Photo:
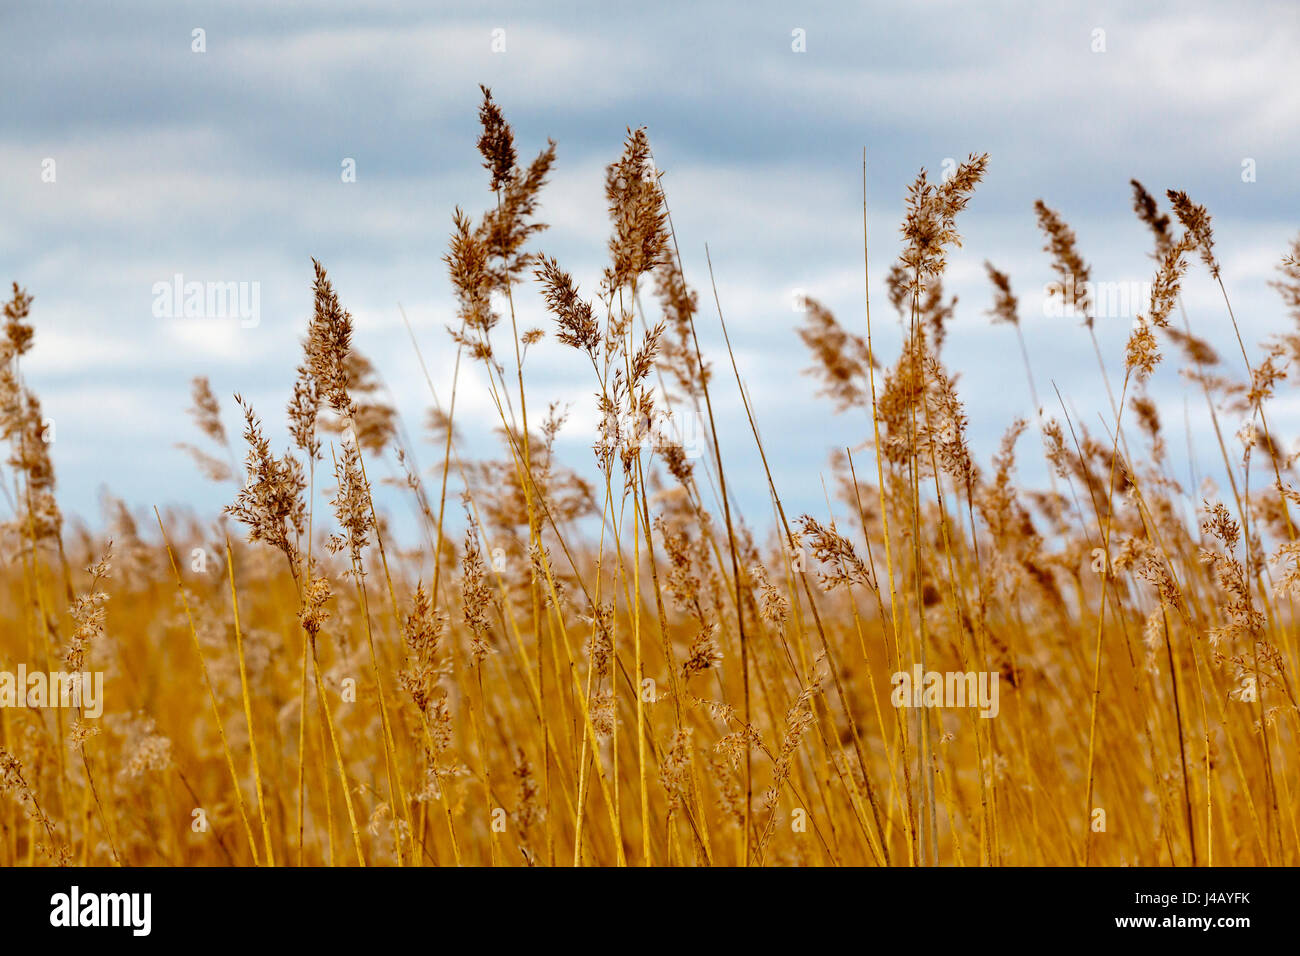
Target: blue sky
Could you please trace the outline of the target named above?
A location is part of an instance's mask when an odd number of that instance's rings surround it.
[[[730,332],[788,511],[825,510],[820,481],[830,450],[863,442],[869,423],[815,397],[792,303],[796,288],[820,299],[854,329],[862,326],[861,154],[867,148],[873,296],[884,355],[892,355],[891,322],[881,281],[897,251],[904,190],[917,171],[978,150],[991,153],[989,175],[960,221],[966,244],[951,257],[947,287],[960,298],[944,356],[960,377],[977,451],[985,462],[1009,421],[1031,409],[1012,332],[988,324],[984,258],[1012,275],[1040,392],[1054,384],[1090,423],[1107,406],[1087,337],[1073,320],[1045,316],[1042,290],[1052,277],[1031,208],[1040,196],[1071,222],[1098,281],[1149,281],[1148,236],[1131,214],[1128,180],[1184,189],[1212,211],[1226,282],[1249,343],[1288,326],[1268,279],[1299,225],[1300,8],[1293,4],[964,3],[655,5],[480,3],[468,10],[430,3],[113,3],[5,5],[0,15],[0,282],[19,281],[34,294],[37,343],[24,368],[55,424],[54,454],[64,509],[94,519],[102,486],[136,506],[187,505],[211,514],[231,493],[204,481],[175,442],[196,440],[186,415],[191,377],[206,374],[238,427],[231,393],[241,391],[265,416],[277,441],[310,305],[310,256],[325,263],[356,323],[356,344],[377,363],[411,432],[418,434],[429,396],[397,309],[404,307],[442,392],[454,357],[444,330],[455,312],[441,259],[456,204],[477,214],[490,200],[475,146],[479,82],[492,87],[527,158],[554,137],[559,159],[541,210],[551,227],[537,242],[593,290],[609,234],[601,190],[603,166],[617,157],[627,126],[647,126],[671,204],[689,282],[702,294],[701,343],[718,365],[720,341],[703,254],[708,243]],[[592,409],[590,376],[561,345],[546,341],[530,354],[527,371],[531,399],[574,402],[562,445],[570,463],[589,473]],[[153,285],[181,273],[187,280],[259,283],[260,323],[154,316]],[[763,479],[734,386],[719,370],[718,400],[728,472],[746,505],[766,509]],[[1184,291],[1193,326],[1231,357],[1234,342],[1217,288],[1197,269]],[[496,418],[475,371],[463,386],[460,423],[473,453]],[[1175,453],[1182,452],[1183,388],[1172,361],[1153,380]],[[1128,320],[1097,323],[1112,376],[1119,378]],[[1300,408],[1284,387],[1275,418],[1288,435],[1300,425]],[[549,325],[535,296],[525,297],[521,325]],[[1192,407],[1189,422],[1204,445],[1204,412]],[[356,160],[356,183],[340,181],[344,159]],[[192,52],[192,30],[205,30],[206,53]],[[792,51],[792,30],[806,31],[806,53]],[[504,30],[505,52],[492,52],[493,30]],[[42,182],[44,160],[55,160],[55,182]],[[1254,160],[1255,182],[1242,181],[1243,161]]]

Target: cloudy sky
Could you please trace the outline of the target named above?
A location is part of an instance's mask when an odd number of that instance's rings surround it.
[[[1055,384],[1077,413],[1094,426],[1106,403],[1089,341],[1075,321],[1045,315],[1042,292],[1052,276],[1031,208],[1040,196],[1070,221],[1099,282],[1149,281],[1149,237],[1131,214],[1128,180],[1184,189],[1212,211],[1227,288],[1251,344],[1288,322],[1268,281],[1299,224],[1300,7],[1292,2],[1231,4],[1017,3],[652,4],[352,2],[115,3],[0,5],[0,282],[18,281],[34,293],[37,342],[24,371],[56,426],[54,451],[64,509],[94,519],[103,486],[135,505],[192,505],[210,514],[231,492],[204,481],[175,442],[197,440],[186,415],[191,377],[208,375],[237,427],[232,394],[239,390],[267,417],[277,444],[310,302],[311,256],[322,260],[356,321],[356,344],[377,363],[411,432],[418,435],[430,397],[398,310],[410,317],[437,388],[448,390],[453,353],[444,330],[455,310],[441,261],[455,205],[478,214],[491,200],[475,147],[480,82],[491,86],[528,158],[554,137],[559,158],[541,210],[551,227],[537,242],[593,290],[609,233],[600,185],[629,127],[647,126],[672,210],[689,282],[702,293],[701,342],[717,363],[721,341],[704,259],[707,244],[739,363],[789,510],[825,510],[819,477],[832,450],[864,441],[870,421],[816,399],[793,305],[797,289],[823,300],[847,326],[863,329],[861,156],[867,149],[871,282],[882,355],[892,355],[898,336],[880,282],[896,254],[904,188],[918,171],[981,150],[992,156],[987,178],[960,222],[966,245],[951,257],[947,287],[960,298],[944,357],[959,372],[977,449],[985,460],[1011,419],[1032,412],[1013,332],[989,325],[985,258],[1012,275],[1040,392]],[[528,356],[531,399],[574,403],[563,445],[570,462],[590,472],[591,376],[562,346],[545,341]],[[180,273],[186,281],[258,283],[259,322],[156,317],[153,286]],[[747,504],[765,508],[764,482],[733,384],[719,374],[718,399],[728,471]],[[1234,355],[1219,289],[1198,269],[1184,291],[1193,327]],[[469,451],[481,448],[496,416],[473,371],[459,400]],[[1153,381],[1176,453],[1183,447],[1184,392],[1172,362]],[[1112,377],[1119,379],[1128,317],[1097,322]],[[523,326],[547,324],[533,295],[521,301]],[[1277,415],[1295,434],[1300,408],[1284,395]],[[1203,443],[1204,403],[1187,418]],[[341,181],[347,159],[355,162],[356,182]]]

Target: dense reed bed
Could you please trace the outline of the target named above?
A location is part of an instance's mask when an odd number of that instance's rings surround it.
[[[492,199],[481,219],[456,210],[445,261],[459,305],[453,328],[412,330],[413,349],[454,351],[456,374],[427,384],[435,468],[423,473],[353,336],[352,319],[322,264],[303,279],[315,300],[287,416],[292,447],[272,448],[258,408],[217,400],[205,379],[194,382],[195,462],[232,494],[219,521],[110,505],[110,529],[92,534],[61,516],[40,403],[22,376],[40,314],[16,283],[4,313],[0,384],[9,514],[0,569],[0,668],[104,674],[101,715],[16,698],[0,710],[0,863],[135,865],[1274,865],[1299,863],[1295,592],[1300,576],[1298,472],[1268,414],[1300,339],[1295,329],[1221,360],[1194,323],[1236,323],[1206,210],[1176,190],[1160,201],[1134,182],[1135,210],[1152,234],[1152,289],[1127,342],[1122,380],[1109,378],[1087,293],[1076,299],[1081,349],[1096,355],[1110,416],[1100,425],[1075,420],[1023,363],[1034,400],[986,464],[969,447],[967,409],[941,351],[953,308],[941,280],[989,158],[975,155],[939,183],[921,173],[907,191],[901,254],[888,270],[889,301],[845,319],[810,299],[798,329],[827,402],[861,424],[862,445],[837,453],[823,513],[789,514],[768,466],[782,439],[755,419],[710,275],[686,282],[666,194],[644,130],[631,131],[604,184],[612,229],[602,278],[586,292],[545,249],[540,199],[556,158],[553,142],[525,164],[501,110],[485,89],[478,146]],[[1147,381],[1158,362],[1174,360],[1213,421],[1216,457],[1201,468],[1228,477],[1212,498],[1176,478]],[[524,387],[528,349],[546,335],[575,352],[602,423],[591,459],[561,462],[554,450],[564,413]],[[771,508],[742,514],[716,437],[723,428],[751,434],[764,468]],[[458,391],[470,375],[486,384],[499,417],[499,455],[468,458],[456,430]],[[1064,284],[1086,290],[1090,269],[1067,223],[1039,201],[1045,252]],[[898,675],[961,674],[995,692],[990,705],[902,692]],[[990,264],[991,335],[1023,334],[1012,279]],[[1222,288],[1222,310],[1189,317],[1179,292],[1193,278]],[[1280,266],[1277,288],[1300,324],[1300,241]],[[395,473],[416,521],[376,505],[375,487]],[[873,348],[873,321],[902,322],[902,348],[888,357]],[[1018,482],[1017,455],[1047,459],[1048,488]],[[553,323],[521,329],[515,303],[539,295]],[[721,322],[725,351],[704,355],[696,330]],[[743,419],[715,421],[719,394],[742,397]],[[864,235],[864,268],[889,243]]]

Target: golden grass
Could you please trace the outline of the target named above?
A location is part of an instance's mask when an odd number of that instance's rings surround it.
[[[63,526],[39,403],[21,378],[33,300],[15,284],[0,348],[0,414],[12,452],[0,593],[0,670],[104,672],[104,716],[17,704],[0,709],[0,864],[139,865],[1293,865],[1300,861],[1293,593],[1300,582],[1296,472],[1266,414],[1300,333],[1269,340],[1253,363],[1231,310],[1206,210],[1171,190],[1172,220],[1137,182],[1134,208],[1154,236],[1155,282],[1112,388],[1086,296],[1079,302],[1112,412],[1096,436],[1058,401],[1013,423],[988,467],[976,462],[967,440],[967,414],[941,352],[952,310],[941,277],[988,157],[974,156],[937,185],[922,173],[908,190],[902,254],[887,276],[905,342],[889,362],[875,352],[869,297],[859,332],[813,301],[799,330],[824,394],[862,424],[865,445],[836,456],[824,515],[788,515],[768,462],[781,440],[764,441],[710,275],[711,297],[728,354],[704,357],[696,329],[709,318],[683,276],[670,210],[644,130],[632,131],[604,183],[612,224],[608,265],[589,300],[557,261],[536,253],[539,197],[555,159],[554,143],[521,167],[509,123],[485,89],[480,146],[494,202],[478,222],[457,209],[446,262],[459,304],[449,344],[412,346],[456,350],[453,380],[427,384],[438,469],[421,475],[323,265],[315,263],[314,309],[288,415],[293,447],[276,454],[253,407],[241,401],[246,460],[240,469],[207,380],[195,381],[193,416],[211,451],[185,445],[210,479],[233,483],[232,503],[216,524],[155,512],[156,537],[119,502],[104,536]],[[560,463],[553,446],[564,416],[525,391],[527,350],[548,331],[518,327],[515,298],[538,293],[556,323],[550,332],[590,370],[601,421],[593,462]],[[1218,501],[1176,481],[1146,383],[1161,361],[1161,338],[1185,354],[1184,376],[1207,401],[1230,494]],[[1247,375],[1241,382],[1194,332],[1179,291],[1197,255],[1223,293],[1223,316],[1236,330]],[[997,675],[1000,709],[894,706],[895,674],[931,671]],[[457,387],[469,369],[486,381],[500,423],[501,459],[467,460],[455,429]],[[731,492],[717,432],[738,426],[751,434],[763,464],[771,514],[742,514]],[[1084,282],[1090,271],[1065,220],[1040,200],[1034,208],[1061,279]],[[1010,278],[990,264],[994,323],[1014,326],[1035,406],[1039,401]],[[418,519],[401,535],[374,502],[374,475],[391,466]],[[1024,488],[1014,478],[1019,440],[1042,439],[1051,488]],[[700,416],[706,436],[698,458],[658,422],[660,410]],[[1278,289],[1300,322],[1300,242],[1283,262]],[[746,421],[717,422],[715,395],[740,394]],[[321,482],[332,488],[331,515],[314,513]]]

